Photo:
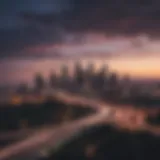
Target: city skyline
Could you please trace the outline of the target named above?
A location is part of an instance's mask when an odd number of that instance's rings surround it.
[[[26,82],[31,83],[32,81],[33,76],[37,73],[41,73],[45,78],[49,76],[49,74],[53,71],[57,73],[59,73],[61,66],[66,65],[69,69],[72,74],[74,64],[78,59],[75,58],[74,60],[68,59],[42,59],[36,60],[36,61],[31,59],[17,60],[9,60],[8,62],[4,61],[0,63],[0,67],[5,69],[2,73],[3,76],[1,76],[0,84],[2,85],[9,84],[17,84],[22,82]],[[151,66],[150,64],[149,66],[151,57],[147,57],[149,61],[142,59],[133,57],[131,60],[126,58],[125,59],[120,57],[115,59],[113,58],[106,60],[102,58],[103,59],[94,58],[96,59],[87,58],[89,59],[81,59],[79,62],[83,65],[81,66],[86,66],[91,63],[93,63],[95,67],[96,70],[101,68],[104,65],[108,66],[110,71],[116,72],[120,77],[125,75],[129,75],[133,80],[142,80],[146,81],[151,80],[159,80],[159,71],[158,64],[159,66],[159,61],[158,59],[154,59]],[[139,68],[139,65],[144,66],[144,67]]]

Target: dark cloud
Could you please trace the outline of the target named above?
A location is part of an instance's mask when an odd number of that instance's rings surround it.
[[[1,57],[12,56],[19,56],[19,54],[23,54],[24,53],[20,51],[27,50],[27,48],[29,48],[33,47],[37,45],[43,45],[47,44],[60,43],[61,41],[61,39],[57,33],[56,34],[54,29],[52,32],[51,28],[48,28],[48,30],[42,30],[45,28],[36,28],[31,26],[29,27],[19,29],[7,30],[0,31],[0,36],[1,34],[0,41],[0,47]]]
[[[63,1],[64,0],[16,0],[12,1],[8,0],[1,0],[0,3],[0,57],[17,56],[18,56],[24,52],[19,52],[25,48],[34,46],[35,45],[54,43],[57,43],[61,41],[61,27],[57,24],[56,15],[60,12],[66,9],[67,7]],[[43,21],[44,18],[44,23]]]
[[[92,4],[90,0],[71,0],[72,4],[74,4],[72,9],[68,15],[66,14],[66,18],[65,24],[68,29],[72,31],[76,31],[84,32],[88,31],[99,32],[104,32],[108,34],[134,35],[144,33],[155,36],[159,33],[160,29],[160,7],[159,9],[160,2],[157,0],[145,0],[141,1],[137,0],[92,0]]]
[[[89,0],[67,0],[63,2],[68,2],[68,6],[71,8],[59,14],[60,15],[56,15],[59,23],[66,29],[71,32],[84,32],[82,33],[91,32],[103,32],[109,35],[115,35],[120,34],[125,36],[130,35],[135,35],[145,33],[152,36],[156,36],[160,29],[160,10],[159,6],[160,4],[159,0],[120,0],[92,0],[92,2]],[[55,22],[55,15],[49,14],[47,15],[42,15],[34,19],[45,24]],[[37,15],[33,14],[30,19]]]
[[[142,34],[148,34],[149,37],[159,38],[160,34],[160,1],[158,0],[16,0],[12,1],[8,0],[1,0],[0,5],[0,54],[4,56],[8,56],[19,51],[28,46],[33,46],[39,44],[57,43],[62,41],[63,34],[67,32],[74,33],[78,34],[91,32],[96,33],[104,33],[108,36],[120,35],[125,36],[134,36]],[[66,32],[62,33],[62,27]]]

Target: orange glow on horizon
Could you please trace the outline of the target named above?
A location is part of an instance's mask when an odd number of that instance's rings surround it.
[[[9,65],[10,66],[8,70],[6,70],[5,75],[1,78],[0,83],[8,83],[11,81],[17,83],[17,81],[26,82],[33,82],[33,78],[36,72],[40,73],[39,72],[47,79],[49,75],[52,71],[53,72],[59,73],[59,70],[63,64],[67,65],[72,74],[73,68],[74,63],[78,60],[82,63],[83,66],[85,66],[89,63],[93,63],[94,64],[96,69],[98,69],[104,65],[104,64],[108,65],[110,71],[116,72],[118,75],[122,76],[127,74],[128,75],[135,79],[141,78],[142,79],[160,79],[160,70],[159,72],[160,64],[159,62],[160,56],[141,57],[137,56],[133,58],[134,57],[127,57],[122,57],[116,58],[118,57],[106,58],[107,59],[101,58],[91,58],[85,59],[87,58],[75,59],[53,59],[49,58],[44,60],[44,59],[33,60],[27,59],[29,60],[12,60],[1,63],[0,64],[1,66],[5,68]],[[17,68],[16,66],[22,66]]]
[[[72,73],[74,64],[78,59],[83,65],[87,65],[89,62],[94,63],[96,69],[100,68],[104,63],[108,65],[111,72],[114,71],[118,73],[121,76],[126,74],[134,78],[160,79],[160,53],[160,44],[159,46],[160,41],[156,41],[149,39],[144,35],[138,37],[137,41],[136,37],[106,37],[106,35],[95,35],[91,34],[83,38],[85,43],[63,42],[65,43],[54,44],[38,45],[33,47],[25,48],[24,53],[32,57],[30,59],[25,58],[20,60],[19,59],[3,61],[0,64],[1,68],[6,68],[5,74],[0,80],[0,84],[1,82],[5,83],[11,81],[17,82],[17,79],[21,81],[33,81],[34,74],[38,72],[42,73],[44,77],[48,77],[51,71],[59,72],[60,67],[64,64],[68,66]],[[62,57],[66,57],[62,55],[69,55],[68,58],[59,58],[54,59],[55,51],[61,54]],[[32,59],[33,54],[36,55],[37,59]],[[102,53],[107,56],[98,56]],[[37,58],[42,55],[46,58]],[[92,59],[91,54],[95,54]],[[91,55],[87,57],[86,54]]]
[[[110,68],[114,70],[115,70],[122,75],[125,74],[127,74],[133,77],[142,78],[156,78],[154,79],[160,78],[160,72],[159,70],[160,66],[159,59],[160,57],[158,56],[145,56],[140,57],[137,55],[136,57],[132,57],[124,58],[124,57],[119,59],[111,60],[109,63]]]

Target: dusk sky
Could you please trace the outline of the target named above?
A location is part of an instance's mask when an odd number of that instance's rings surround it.
[[[51,58],[55,62],[55,57],[57,53],[66,56],[77,57],[85,60],[86,54],[95,54],[97,61],[93,60],[98,67],[101,63],[101,55],[105,55],[106,61],[110,66],[120,74],[128,74],[133,77],[148,78],[160,78],[160,24],[160,0],[0,0],[0,71],[3,76],[0,81],[2,83],[12,81],[16,81],[15,76],[19,74],[19,79],[23,74],[23,79],[32,74],[30,70],[34,68],[38,70],[47,73],[51,68]],[[44,58],[46,62],[42,62]],[[44,66],[46,67],[44,71]]]

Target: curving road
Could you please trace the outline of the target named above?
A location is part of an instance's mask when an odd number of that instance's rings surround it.
[[[109,108],[101,106],[100,103],[80,97],[71,95],[68,93],[64,93],[60,93],[53,96],[55,96],[59,99],[65,101],[66,103],[79,104],[79,103],[91,106],[92,108],[97,110],[97,114],[88,117],[81,120],[78,120],[68,123],[56,128],[46,128],[40,131],[39,131],[25,140],[9,146],[9,147],[3,149],[0,153],[0,160],[7,160],[11,159],[13,160],[15,158],[16,160],[20,159],[31,158],[35,158],[42,155],[43,153],[39,152],[42,150],[49,147],[54,146],[64,140],[73,136],[84,128],[93,125],[103,122],[107,117],[107,113],[109,113]],[[32,157],[27,157],[30,156]]]
[[[11,160],[9,159],[16,160],[29,160],[27,159],[34,160],[43,155],[46,148],[56,147],[62,142],[78,133],[83,129],[86,127],[97,124],[102,123],[108,123],[117,126],[121,128],[126,128],[130,130],[145,130],[149,131],[153,133],[160,133],[160,129],[159,128],[155,128],[155,129],[147,124],[146,123],[144,119],[145,117],[145,113],[144,115],[141,111],[129,108],[121,108],[117,107],[117,108],[109,106],[102,102],[98,100],[93,100],[91,99],[73,95],[66,92],[62,92],[60,91],[57,93],[53,93],[56,98],[70,104],[83,104],[91,107],[97,111],[96,114],[93,115],[83,119],[74,121],[60,126],[55,128],[56,127],[47,127],[43,129],[39,130],[37,130],[37,133],[33,134],[28,138],[27,139],[12,145],[0,151],[0,160]]]

